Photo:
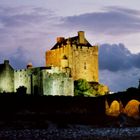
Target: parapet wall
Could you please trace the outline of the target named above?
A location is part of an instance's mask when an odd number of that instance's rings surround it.
[[[15,93],[16,91],[19,87],[23,86],[27,88],[27,94],[32,94],[49,95],[54,95],[73,96],[74,94],[74,83],[72,78],[70,78],[67,74],[60,72],[62,73],[57,72],[57,73],[47,69],[42,69],[42,70],[39,68],[31,68],[33,69],[28,69],[15,71],[14,75],[15,79],[15,85],[14,89]]]

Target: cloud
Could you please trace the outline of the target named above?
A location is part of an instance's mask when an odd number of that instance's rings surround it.
[[[14,63],[12,58],[18,51],[20,45],[23,49],[22,52],[24,56],[29,55],[28,59],[23,60],[26,61],[32,61],[36,66],[45,65],[44,59],[45,51],[53,46],[56,36],[64,35],[68,34],[71,29],[77,26],[80,30],[86,28],[91,31],[103,33],[104,31],[112,34],[116,34],[118,32],[123,32],[127,33],[128,30],[135,31],[135,30],[139,31],[140,29],[135,26],[135,28],[133,24],[137,22],[139,28],[139,23],[140,23],[139,18],[137,15],[140,12],[138,11],[126,9],[122,9],[113,7],[105,8],[104,11],[100,12],[85,14],[77,16],[67,17],[62,18],[57,16],[54,12],[44,8],[38,7],[29,6],[11,7],[6,7],[0,6],[0,55],[4,54],[4,58],[11,59],[12,63]],[[103,60],[109,63],[107,63],[107,66],[101,64],[101,69],[105,69],[107,67],[111,70],[115,70],[123,68],[132,67],[126,60],[122,65],[122,63],[118,66],[115,65],[115,63],[119,63],[125,56],[121,55],[123,56],[115,57],[117,59],[111,60],[114,62],[108,62],[107,58]],[[133,60],[137,67],[139,64],[139,55],[137,54]],[[20,64],[23,62],[20,57],[17,58],[19,62],[21,59],[21,63],[15,64],[15,67],[20,68],[21,66]],[[117,54],[112,50],[113,55]],[[105,53],[100,56],[104,57]],[[125,23],[129,25],[127,27]],[[110,64],[112,66],[109,68]],[[129,26],[132,25],[132,28]]]
[[[56,37],[59,32],[58,28],[54,25],[59,23],[59,17],[56,16],[54,12],[43,8],[30,6],[10,7],[6,7],[0,6],[0,53],[1,59],[10,59],[10,62],[15,65],[13,66],[16,68],[23,68],[21,64],[25,65],[26,64],[30,61],[37,66],[45,65],[45,51],[51,47],[55,37]]]
[[[123,91],[130,87],[138,87],[138,81],[140,77],[140,53],[134,54],[129,51],[123,44],[102,44],[99,49],[99,67],[100,71],[99,72],[100,78],[100,82],[105,84],[109,86],[110,90],[115,92],[119,91]]]
[[[133,69],[130,69],[122,71],[118,71],[114,72],[107,70],[100,70],[100,82],[103,83],[109,87],[111,91],[116,92],[120,91],[124,91],[130,87],[138,87],[140,75],[140,69],[136,68],[131,68]]]
[[[27,26],[31,24],[35,24],[43,22],[46,22],[54,19],[54,14],[55,16],[54,12],[51,11],[47,9],[45,9],[38,7],[32,7],[28,6],[30,7],[25,6],[17,7],[2,7],[1,5],[0,10],[1,8],[0,13],[0,22],[4,24],[5,26],[12,27],[17,27],[21,25],[22,26]]]
[[[9,57],[11,58],[9,58],[12,63],[10,64],[15,68],[17,68],[17,66],[21,68],[19,69],[25,68],[27,64],[27,63],[29,60],[28,59],[30,55],[21,45],[20,48],[19,46],[15,52],[14,52],[12,56]]]
[[[80,15],[70,16],[62,19],[64,23],[61,25],[64,26],[71,27],[75,29],[78,28],[78,29],[80,28],[85,30],[89,30],[94,32],[102,34],[115,35],[123,34],[134,33],[140,32],[140,15],[139,17],[140,11],[116,7],[106,7],[108,8],[104,8],[103,11],[98,12],[88,13]]]
[[[99,49],[99,66],[100,70],[108,70],[113,72],[127,70],[133,68],[140,68],[140,53],[134,54],[129,51],[123,44],[111,44],[113,45],[107,44],[102,44]]]

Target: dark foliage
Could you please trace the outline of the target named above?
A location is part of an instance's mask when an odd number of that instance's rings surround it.
[[[27,88],[24,86],[20,86],[17,90],[17,94],[21,94],[20,95],[26,94]]]

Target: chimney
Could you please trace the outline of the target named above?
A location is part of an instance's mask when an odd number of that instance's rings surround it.
[[[33,67],[32,63],[28,63],[27,65],[27,69],[33,68]]]
[[[9,60],[4,60],[4,64],[7,65],[9,65]]]
[[[57,43],[59,43],[63,42],[65,38],[63,37],[57,37],[56,41],[57,39]]]
[[[80,44],[84,44],[85,42],[85,38],[84,31],[80,31],[78,32],[79,42]]]

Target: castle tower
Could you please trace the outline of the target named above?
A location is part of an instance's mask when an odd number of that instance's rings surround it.
[[[6,92],[10,92],[8,93],[13,92],[14,92],[14,70],[9,63],[9,60],[4,60],[4,63],[2,64],[0,64],[0,93]]]
[[[77,36],[65,39],[64,37],[58,37],[57,40],[56,44],[52,47],[52,49],[47,51],[46,54],[46,65],[49,66],[54,66],[59,67],[62,71],[67,72],[69,72],[75,81],[76,80],[81,79],[79,78],[85,79],[90,82],[98,82],[98,46],[93,46],[86,40],[84,31],[79,31]]]

